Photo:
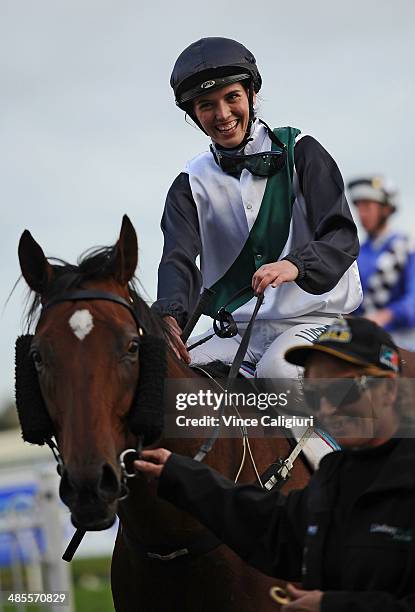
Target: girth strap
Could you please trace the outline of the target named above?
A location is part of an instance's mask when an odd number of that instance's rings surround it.
[[[192,557],[205,554],[216,548],[223,543],[209,531],[194,536],[189,542],[185,542],[180,548],[173,550],[171,546],[149,546],[141,542],[138,538],[127,531],[124,525],[121,525],[121,534],[128,548],[135,553],[139,553],[141,557],[148,560],[165,562],[174,560],[185,556]]]

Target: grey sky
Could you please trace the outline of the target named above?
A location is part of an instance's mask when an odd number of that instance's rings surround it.
[[[207,3],[176,1],[172,3],[92,0],[40,0],[34,1],[0,0],[0,112],[1,276],[0,305],[4,303],[19,273],[16,253],[19,235],[27,227],[48,253],[72,261],[87,247],[115,242],[123,213],[128,213],[138,232],[140,244],[140,278],[151,298],[155,298],[157,265],[161,249],[160,219],[166,190],[187,159],[208,147],[207,137],[184,122],[183,114],[175,107],[168,81],[173,62],[184,47],[202,36],[226,36],[240,40],[255,53],[264,80],[259,114],[272,125],[293,125],[314,136],[332,153],[346,178],[360,173],[385,171],[401,189],[401,210],[395,222],[410,229],[415,198],[411,167],[414,132],[412,113],[415,96],[413,79],[415,4],[409,0],[335,2],[327,0],[272,1],[260,3],[211,0]],[[21,329],[23,286],[19,287],[1,316],[0,402],[13,393],[13,340]]]

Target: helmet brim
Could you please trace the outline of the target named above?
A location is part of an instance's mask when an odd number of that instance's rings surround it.
[[[243,81],[251,78],[250,73],[241,73],[222,77],[216,77],[204,80],[203,82],[185,91],[179,95],[176,101],[177,105],[180,106],[193,100],[200,96],[234,83]]]

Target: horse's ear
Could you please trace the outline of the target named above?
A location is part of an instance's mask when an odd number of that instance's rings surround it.
[[[53,271],[52,267],[47,260],[41,247],[33,238],[29,231],[25,230],[21,236],[19,243],[18,252],[21,270],[24,278],[31,289],[40,294],[44,293],[53,276]]]
[[[125,285],[130,281],[134,274],[138,261],[138,245],[136,232],[128,216],[124,214],[119,238],[116,247],[114,266],[114,276],[121,285]]]

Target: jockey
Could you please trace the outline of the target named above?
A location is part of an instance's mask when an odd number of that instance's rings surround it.
[[[168,322],[176,338],[176,352],[189,363],[190,357],[180,338],[181,330],[195,307],[202,288],[210,288],[216,291],[206,313],[212,316],[240,289],[249,285],[252,290],[229,305],[241,335],[226,339],[215,337],[191,352],[192,363],[205,363],[216,358],[231,364],[256,302],[255,294],[264,293],[264,300],[255,323],[246,358],[256,365],[257,377],[297,378],[299,369],[283,360],[285,351],[300,340],[311,343],[339,314],[352,312],[360,303],[362,295],[356,260],[359,249],[357,233],[345,196],[342,176],[333,158],[314,138],[293,127],[281,127],[273,130],[255,114],[256,96],[261,87],[262,80],[254,56],[240,43],[230,39],[211,37],[194,42],[181,53],[174,66],[170,81],[177,104],[211,140],[209,149],[188,162],[184,171],[177,176],[169,190],[161,223],[164,239],[164,250],[159,268],[157,300],[153,306]],[[200,268],[194,263],[200,255]]]
[[[397,208],[397,190],[381,176],[366,176],[349,182],[348,187],[351,199],[357,208],[361,224],[368,235],[367,239],[362,245],[358,261],[364,296],[363,301],[356,314],[362,315],[382,326],[390,332],[398,345],[411,350],[415,350],[415,247],[413,241],[406,233],[393,231],[389,223],[390,218]]]

